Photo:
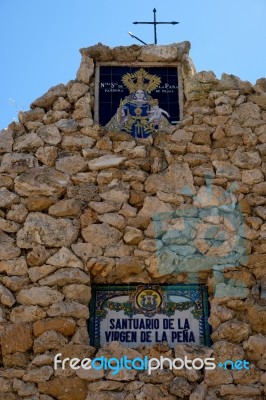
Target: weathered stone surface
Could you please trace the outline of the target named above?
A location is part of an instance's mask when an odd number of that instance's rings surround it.
[[[190,43],[185,41],[180,43],[165,45],[159,45],[155,46],[151,45],[141,47],[141,51],[140,56],[137,58],[142,61],[157,62],[170,62],[178,60],[182,58],[183,54],[188,54],[190,47]]]
[[[4,155],[1,163],[0,172],[13,173],[20,173],[26,171],[30,168],[37,167],[38,165],[38,160],[33,156],[29,154],[19,153],[8,153]]]
[[[63,288],[63,293],[66,299],[78,301],[78,302],[83,304],[88,305],[91,297],[91,289],[89,286],[82,284],[77,284],[73,283]]]
[[[12,309],[10,316],[10,320],[14,323],[31,323],[43,318],[45,318],[46,314],[46,313],[41,307],[34,305],[32,306],[18,306]]]
[[[139,212],[138,215],[139,217],[144,219],[149,220],[158,214],[158,213],[169,212],[173,211],[173,209],[171,205],[163,202],[164,201],[161,201],[155,197],[151,197],[147,196],[144,200],[143,206]]]
[[[59,144],[61,142],[62,138],[61,134],[60,134],[59,130],[56,126],[52,125],[46,125],[39,128],[38,127],[37,133],[41,138],[44,142],[50,145],[55,146]]]
[[[23,380],[27,382],[33,382],[35,383],[47,381],[50,379],[53,374],[53,368],[50,366],[41,366],[43,367],[33,369],[28,372],[23,376]]]
[[[5,286],[0,283],[0,302],[4,305],[8,307],[12,307],[15,303],[16,301],[13,295]]]
[[[73,244],[71,247],[75,254],[79,257],[85,262],[91,257],[95,257],[100,256],[103,254],[102,248],[101,247],[91,243],[76,243],[78,244]]]
[[[88,203],[91,201],[95,200],[96,201],[100,200],[100,198],[98,194],[98,188],[95,184],[91,183],[84,183],[74,186],[69,186],[67,190],[67,197],[70,198],[74,198],[78,200],[78,199],[84,201]]]
[[[144,239],[144,237],[143,232],[139,229],[133,227],[127,226],[124,231],[124,235],[123,239],[125,243],[135,245],[133,244],[137,244]]]
[[[106,213],[106,214],[98,216],[98,220],[104,223],[106,223],[120,230],[122,230],[125,226],[125,220],[122,216],[117,213]]]
[[[13,140],[13,138],[12,131],[8,129],[4,129],[0,130],[0,154],[12,152]]]
[[[4,260],[0,262],[0,272],[3,273],[3,272],[10,276],[16,275],[19,276],[27,275],[28,271],[27,264],[24,257],[21,257],[14,260],[8,259],[4,261]],[[8,257],[11,258],[13,257]]]
[[[39,161],[41,161],[45,166],[49,166],[50,167],[54,166],[55,161],[57,157],[57,150],[55,146],[43,146],[45,147],[40,147],[35,154]]]
[[[216,175],[220,177],[224,177],[229,179],[230,180],[239,180],[241,179],[241,175],[240,170],[229,162],[227,161],[213,161],[213,164],[216,170]]]
[[[35,196],[32,196],[28,198],[27,205],[28,211],[36,212],[37,211],[44,211],[48,209],[53,203],[53,201],[51,198],[47,197],[44,195],[39,195]]]
[[[1,230],[8,233],[13,233],[17,232],[20,228],[20,225],[16,223],[9,220],[5,220],[5,219],[0,217],[0,230]]]
[[[253,151],[245,152],[241,151],[241,149],[240,149],[236,151],[232,157],[232,162],[237,166],[246,169],[250,169],[258,167],[261,163],[261,159],[258,153]]]
[[[95,139],[91,138],[91,137],[79,134],[74,134],[76,135],[68,135],[64,136],[61,145],[63,149],[70,150],[72,151],[91,148],[95,143]]]
[[[64,317],[84,318],[88,318],[89,314],[89,311],[87,306],[77,303],[79,302],[71,301],[64,301],[53,304],[47,311],[48,316],[53,317],[59,317],[57,316]]]
[[[95,370],[97,369],[93,369],[87,370],[81,368],[76,371],[77,376],[81,379],[87,381],[95,381],[100,379],[104,377],[105,376],[105,372],[103,369]]]
[[[19,352],[26,352],[32,348],[33,340],[32,341],[31,329],[30,325],[26,324],[14,324],[7,326],[1,338],[2,354],[5,355],[14,353]]]
[[[100,193],[100,197],[104,200],[109,202],[124,203],[128,200],[130,196],[129,191],[129,185],[125,183],[123,183],[119,185],[115,184],[111,184],[106,187],[105,191]]]
[[[66,247],[62,247],[62,248],[47,260],[47,264],[50,264],[55,266],[58,268],[66,267],[79,268],[83,269],[83,264],[71,251]],[[76,246],[75,244],[71,247]]]
[[[40,285],[45,285],[52,286],[56,285],[61,286],[65,286],[66,284],[77,283],[82,283],[87,284],[90,280],[89,276],[78,268],[61,268],[54,273],[45,278],[41,279],[39,282]],[[56,300],[59,301],[59,299]]]
[[[75,109],[73,113],[73,118],[77,120],[79,120],[85,118],[90,118],[92,117],[91,106],[91,97],[90,93],[87,93],[84,97],[80,98],[75,104]]]
[[[181,164],[177,163],[175,164],[171,164],[168,169],[164,172],[157,174],[151,175],[146,181],[145,185],[145,189],[148,193],[155,194],[159,190],[168,193],[182,194],[187,196],[191,196],[195,194],[195,190],[193,182],[193,177],[191,172],[187,163]]]
[[[92,170],[100,170],[112,167],[117,167],[121,164],[122,164],[125,159],[126,161],[126,157],[117,156],[113,155],[105,155],[98,158],[96,158],[88,162],[89,169]]]
[[[122,236],[121,232],[115,228],[111,227],[107,224],[105,223],[101,223],[103,224],[92,224],[82,230],[82,235],[85,241],[97,245],[101,244],[101,247],[105,247],[108,245],[113,244],[120,240]]]
[[[60,400],[85,400],[87,391],[87,383],[83,380],[82,380],[77,377],[57,377],[47,382],[40,382],[38,386],[39,391],[46,394],[50,395]]]
[[[81,63],[78,71],[77,72],[77,80],[78,80],[84,83],[88,84],[91,82],[92,76],[94,72],[94,64],[93,59],[85,55],[83,55]]]
[[[17,242],[19,247],[24,248],[33,248],[34,246],[39,244],[50,247],[57,247],[68,246],[74,242],[77,238],[78,234],[78,226],[75,222],[65,218],[56,219],[50,216],[38,212],[36,213],[30,213],[27,218],[23,229],[20,230],[17,235]]]
[[[56,350],[63,346],[68,342],[66,338],[61,334],[53,330],[51,330],[45,332],[38,337],[38,338],[34,340],[34,344],[33,348],[35,353],[43,353],[47,350]]]
[[[38,107],[33,110],[31,110],[24,112],[20,111],[18,117],[19,117],[19,121],[24,124],[29,121],[43,120],[41,119],[45,116],[45,111],[41,108]]]
[[[83,83],[72,81],[71,80],[67,86],[67,95],[70,102],[72,103],[76,101],[87,93],[89,89],[88,85],[87,85]]]
[[[65,133],[71,133],[76,131],[78,126],[78,123],[73,119],[67,119],[63,118],[63,119],[58,120],[55,124],[57,128],[61,131]]]
[[[55,101],[58,97],[64,97],[66,94],[66,90],[65,85],[61,84],[59,84],[59,85],[51,87],[46,93],[37,99],[31,104],[31,108],[40,107],[47,109],[52,106]]]
[[[72,175],[82,171],[85,171],[87,168],[87,164],[81,156],[77,155],[75,155],[66,157],[60,159],[56,162],[55,167],[58,171]]]
[[[67,175],[48,167],[40,167],[38,168],[33,168],[23,173],[15,179],[15,188],[18,193],[23,196],[44,195],[48,196],[53,195],[59,195],[65,192],[66,188],[69,183],[69,179]]]
[[[30,268],[28,272],[30,280],[34,283],[47,276],[54,272],[56,269],[56,267],[52,265],[48,265],[44,264],[44,265],[36,267]]]
[[[64,297],[61,293],[48,287],[44,286],[42,287],[34,287],[27,289],[21,290],[16,297],[17,300],[20,304],[28,306],[34,305],[47,306],[53,304],[54,302],[61,301]]]
[[[2,281],[6,288],[7,288],[15,292],[20,290],[24,287],[28,285],[30,282],[30,280],[25,276],[14,276],[8,277],[10,276],[4,276],[2,279]]]
[[[247,339],[250,333],[250,328],[248,324],[243,322],[238,321],[234,319],[229,321],[228,321],[221,324],[220,325],[216,331],[211,335],[213,341],[222,340],[227,340],[235,343],[239,343]]]
[[[4,232],[0,231],[0,260],[9,260],[14,259],[20,256],[21,252],[19,248],[15,246],[15,240],[6,234]],[[5,268],[2,264],[0,267]]]
[[[233,383],[233,377],[231,371],[226,369],[219,369],[217,368],[213,370],[206,370],[205,373],[205,383],[209,386],[216,386],[220,385]]]
[[[19,202],[19,197],[14,193],[10,191],[5,188],[0,188],[0,208],[7,208],[14,204]]]
[[[223,396],[233,395],[238,396],[259,396],[261,395],[261,391],[260,387],[255,387],[244,385],[235,385],[232,384],[228,385],[222,385],[220,389],[220,394]]]
[[[265,335],[266,335],[266,308],[255,305],[254,306],[250,306],[248,309],[248,322],[250,323],[252,331],[256,333],[261,333]]]
[[[249,359],[253,361],[258,361],[261,359],[266,357],[266,340],[265,336],[260,333],[259,334],[250,336],[246,342],[245,341],[243,347]]]
[[[81,212],[81,205],[80,201],[73,199],[69,199],[65,200],[62,200],[55,204],[50,207],[48,212],[51,215],[59,217],[72,216],[76,216],[80,214]]]
[[[44,144],[43,140],[35,133],[28,133],[28,134],[21,136],[16,139],[14,144],[13,146],[13,150],[18,151],[33,151]]]
[[[69,318],[51,318],[53,319],[45,320],[40,320],[33,323],[33,330],[34,336],[39,336],[43,334],[44,332],[49,331],[55,331],[65,336],[71,336],[74,334],[75,330],[76,324],[74,320]]]

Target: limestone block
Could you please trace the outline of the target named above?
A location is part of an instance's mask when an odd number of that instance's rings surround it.
[[[126,157],[111,155],[106,155],[99,157],[92,160],[88,162],[89,169],[92,170],[100,170],[112,167],[117,167],[122,164],[125,159],[126,161]]]
[[[9,259],[1,261],[0,264],[0,272],[3,273],[3,272],[10,276],[17,275],[15,276],[20,276],[27,275],[28,271],[27,265],[26,261],[24,257],[21,257],[14,260]],[[1,239],[1,234],[0,237]]]
[[[64,84],[60,84],[50,88],[46,93],[37,99],[31,104],[31,108],[40,107],[44,108],[45,109],[49,109],[53,104],[58,97],[65,97],[66,95],[66,88]]]
[[[49,331],[55,331],[65,336],[71,336],[75,333],[76,324],[74,320],[70,318],[62,318],[58,317],[60,318],[55,318],[44,320],[40,320],[33,323],[33,332],[35,337],[42,335],[44,332]]]
[[[116,271],[117,275],[119,278],[123,278],[132,275],[140,275],[144,268],[144,264],[143,260],[137,259],[136,257],[130,256],[126,256],[116,260]]]
[[[219,391],[222,396],[227,396],[231,395],[240,396],[252,396],[250,397],[256,396],[260,396],[261,394],[261,390],[259,386],[238,385],[236,385],[230,384],[228,385],[222,385]]]
[[[56,147],[52,146],[45,146],[43,147],[39,147],[36,153],[35,154],[39,161],[41,161],[44,165],[49,166],[53,166],[57,157],[57,151]]]
[[[21,252],[19,248],[15,246],[15,240],[6,234],[4,232],[0,231],[0,260],[11,260],[16,258],[20,256]],[[3,265],[2,268],[6,268]]]
[[[29,285],[30,281],[27,276],[14,276],[8,277],[10,276],[4,276],[2,279],[2,281],[6,288],[10,289],[12,291],[16,292],[20,290],[24,287],[28,285]]]
[[[49,258],[48,257],[47,263],[55,266],[58,268],[66,267],[79,268],[83,269],[83,263],[79,260],[77,256],[70,251],[67,247],[62,247],[61,249]],[[72,245],[75,246],[77,245]]]
[[[78,150],[91,148],[95,143],[95,139],[92,138],[88,136],[80,134],[77,134],[73,135],[65,135],[63,138],[61,145],[63,149],[67,150],[76,151]]]
[[[82,284],[77,284],[73,283],[63,288],[63,293],[66,299],[73,300],[75,300],[82,304],[88,305],[91,297],[91,290],[89,286]]]
[[[266,335],[266,309],[265,307],[261,307],[257,305],[253,305],[253,306],[248,307],[248,313],[247,311],[248,318],[248,322],[250,323],[252,331],[256,333],[261,333],[265,335]]]
[[[91,243],[76,243],[78,244],[73,244],[71,247],[75,254],[85,262],[88,261],[89,258],[94,257],[102,256],[103,252],[101,247]]]
[[[81,379],[87,381],[96,381],[101,379],[105,376],[105,372],[103,369],[95,370],[97,369],[92,369],[88,370],[80,368],[76,372],[77,376]]]
[[[81,212],[81,204],[79,200],[72,199],[68,199],[66,200],[62,200],[55,204],[50,207],[48,211],[50,215],[56,216],[59,217],[72,216],[76,216],[80,214]]]
[[[25,171],[29,169],[30,168],[36,167],[38,166],[38,162],[35,157],[29,154],[19,153],[8,153],[4,155],[1,163],[0,172],[13,173],[20,173]]]
[[[27,372],[23,377],[23,381],[30,382],[38,383],[39,382],[48,381],[51,377],[53,374],[53,368],[50,366],[43,366],[39,368],[35,368]]]
[[[15,378],[13,382],[13,389],[17,392],[19,397],[22,398],[27,396],[31,396],[27,398],[36,400],[36,398],[35,394],[37,393],[37,389],[35,384],[31,383],[24,383],[22,380]]]
[[[140,54],[138,58],[140,61],[153,62],[171,62],[181,60],[183,55],[188,53],[190,48],[190,43],[187,41],[183,42],[166,45],[156,45],[158,46],[151,45],[143,46],[139,49],[141,49]]]
[[[57,377],[53,379],[46,382],[41,382],[38,384],[38,388],[41,393],[44,393],[52,396],[52,398],[56,398],[62,400],[85,400],[87,392],[87,382],[76,377]],[[108,393],[108,397],[110,400],[110,396]]]
[[[212,162],[216,170],[216,176],[228,178],[226,179],[230,180],[240,180],[241,178],[241,174],[239,168],[238,168],[233,165],[228,161],[214,161]]]
[[[36,267],[30,268],[28,272],[30,280],[34,283],[47,276],[54,272],[56,269],[56,267],[51,265],[47,265],[45,263],[44,265]]]
[[[91,106],[91,96],[88,92],[85,96],[76,101],[75,106],[75,108],[73,114],[73,118],[77,120],[79,120],[85,118],[90,118],[92,117]]]
[[[85,241],[91,243],[95,245],[101,245],[101,247],[106,247],[107,245],[114,244],[121,239],[122,235],[120,231],[113,227],[110,227],[107,223],[104,223],[100,224],[92,224],[88,226],[84,229],[82,231],[82,235]]]
[[[0,208],[7,208],[14,204],[19,202],[19,197],[14,193],[10,191],[5,188],[0,188]]]
[[[28,199],[27,203],[27,207],[28,211],[36,212],[37,211],[44,211],[48,209],[54,202],[54,199],[48,197],[44,195],[38,195],[34,196],[30,196]]]
[[[255,211],[256,215],[257,215],[264,220],[266,220],[266,207],[260,206],[256,207],[255,206]]]
[[[58,171],[72,175],[82,171],[85,171],[87,168],[87,164],[81,156],[77,155],[72,155],[74,156],[70,156],[64,157],[60,159],[56,162],[55,167]]]
[[[151,197],[147,196],[144,200],[143,206],[137,215],[142,218],[150,220],[152,217],[156,216],[156,214],[165,212],[169,212],[173,211],[173,209],[171,205],[163,202],[164,201],[161,201],[155,197]]]
[[[15,204],[13,205],[12,205],[10,210],[7,213],[6,217],[7,219],[15,222],[16,223],[20,223],[24,222],[28,213],[28,211],[24,204]]]
[[[250,328],[248,324],[243,322],[241,322],[235,319],[228,321],[221,324],[220,325],[216,331],[211,335],[213,341],[223,340],[227,340],[232,342],[235,343],[241,343],[242,341],[247,339],[250,333]]]
[[[124,231],[124,235],[123,239],[125,243],[133,245],[136,244],[140,244],[138,243],[144,239],[144,237],[143,232],[139,229],[133,227],[127,226]]]
[[[90,280],[89,276],[78,268],[62,268],[47,277],[40,280],[38,284],[46,286],[44,285],[52,286],[56,285],[61,286],[65,286],[66,284],[77,283],[82,283],[87,284]],[[62,299],[57,299],[58,302]]]
[[[61,293],[46,286],[42,286],[44,287],[33,287],[21,290],[16,296],[17,302],[23,305],[29,306],[34,305],[47,306],[52,304],[55,302],[63,300],[64,296]]]
[[[0,154],[13,152],[12,151],[13,141],[13,137],[12,132],[10,129],[4,129],[0,130]]]
[[[13,324],[6,327],[5,331],[1,337],[2,353],[4,355],[10,354],[18,352],[26,352],[32,348],[33,341],[32,338],[31,329],[30,325],[26,324]]]
[[[0,217],[0,230],[1,230],[8,233],[13,233],[17,232],[20,228],[20,225],[14,222],[5,219]]]
[[[73,301],[64,301],[53,304],[47,311],[48,316],[53,317],[59,317],[57,316],[64,317],[84,318],[88,318],[89,314],[89,312],[88,307],[77,302]]]
[[[126,184],[115,185],[109,184],[105,189],[105,191],[100,193],[100,197],[104,200],[110,202],[122,203],[126,203],[130,196],[129,191],[129,185],[125,183]]]
[[[55,146],[57,145],[61,142],[62,138],[58,128],[54,125],[46,125],[39,128],[38,127],[37,133],[41,138],[44,142],[50,145]]]
[[[47,350],[56,350],[65,345],[68,341],[62,334],[52,330],[45,332],[38,337],[38,338],[34,340],[34,346],[33,344],[34,353],[43,353]]]
[[[261,163],[261,159],[258,153],[254,151],[244,152],[239,149],[234,154],[231,159],[234,165],[246,169],[252,169],[258,167]]]
[[[27,133],[26,135],[20,136],[16,139],[13,146],[13,150],[16,151],[33,151],[44,144],[43,140],[35,133]]]
[[[24,226],[17,234],[17,242],[19,247],[24,248],[33,248],[34,246],[39,244],[50,247],[56,247],[69,246],[77,239],[79,226],[76,222],[69,219],[65,218],[56,219],[50,216],[37,212],[35,213],[29,213]]]
[[[25,123],[29,121],[35,121],[42,120],[45,114],[45,112],[42,108],[38,107],[33,110],[31,110],[24,112],[19,112],[18,117],[19,117],[19,121],[24,124]]]
[[[61,131],[64,133],[71,133],[76,131],[78,126],[78,123],[73,119],[62,118],[56,122],[55,121],[55,126]]]
[[[232,371],[228,370],[220,369],[217,368],[213,370],[205,370],[205,377],[204,381],[208,387],[216,387],[220,385],[228,384],[233,383]]]
[[[77,72],[77,80],[78,80],[86,84],[90,84],[94,71],[94,64],[93,59],[85,55],[83,55],[81,63],[79,68]]]
[[[125,220],[123,216],[118,214],[119,213],[108,213],[98,216],[98,220],[104,223],[106,223],[120,230],[122,230],[125,226]]]
[[[5,286],[0,283],[0,302],[4,305],[8,307],[12,307],[15,303],[16,300],[15,299],[13,295]]]
[[[250,170],[243,170],[242,173],[242,181],[247,184],[251,185],[263,182],[264,178],[263,174],[262,173],[259,169],[252,169]]]
[[[67,110],[71,108],[71,104],[64,98],[63,97],[59,97],[55,102],[53,105],[53,110],[60,111]]]
[[[23,173],[15,179],[15,186],[16,192],[22,196],[26,196],[43,195],[47,196],[54,195],[60,195],[65,192],[66,188],[69,184],[69,176],[52,168],[46,167],[39,167],[37,168],[32,168],[27,171]]]
[[[67,86],[67,95],[70,102],[71,103],[75,102],[76,101],[87,93],[89,89],[89,86],[84,83],[77,82],[75,81],[71,81]]]
[[[10,314],[10,320],[15,323],[31,323],[43,318],[45,318],[46,314],[44,310],[40,307],[35,305],[31,306],[18,306],[12,309],[11,313]]]
[[[187,163],[176,163],[169,166],[167,170],[158,174],[154,174],[147,178],[145,185],[145,189],[148,193],[155,194],[158,190],[162,191],[166,193],[171,193],[187,195],[191,195],[195,194],[195,190],[193,182],[193,177],[190,169]]]

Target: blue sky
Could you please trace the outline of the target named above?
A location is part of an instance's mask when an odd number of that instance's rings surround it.
[[[28,110],[31,102],[48,90],[51,86],[74,79],[81,59],[79,49],[93,45],[99,42],[110,46],[129,45],[136,43],[126,32],[131,31],[147,43],[153,43],[153,26],[133,25],[133,21],[149,21],[153,19],[153,8],[157,8],[157,20],[168,21],[181,21],[178,25],[158,26],[158,44],[167,44],[187,40],[191,42],[191,56],[197,70],[213,70],[218,78],[224,72],[236,75],[255,84],[256,79],[266,76],[265,26],[266,0],[187,0],[183,2],[175,0],[135,0],[127,3],[121,0],[47,0],[43,2],[35,0],[0,0],[0,48],[1,52],[0,95],[0,130],[16,119],[19,110]]]

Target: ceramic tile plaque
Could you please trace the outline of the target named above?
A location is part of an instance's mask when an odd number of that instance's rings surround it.
[[[108,130],[126,132],[132,136],[138,138],[146,138],[150,135],[159,130],[166,130],[180,120],[179,97],[179,89],[178,70],[177,66],[132,66],[102,65],[97,68],[96,91],[96,122],[103,126]]]
[[[181,343],[200,344],[210,346],[210,328],[207,321],[209,314],[207,288],[203,285],[192,284],[160,285],[111,285],[93,286],[92,291],[92,298],[90,306],[90,316],[89,325],[91,345],[95,347],[100,347],[112,341],[119,341],[125,346],[134,348],[140,345],[150,345],[167,341],[171,347]]]

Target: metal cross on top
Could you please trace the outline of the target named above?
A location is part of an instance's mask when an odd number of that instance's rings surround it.
[[[154,44],[157,44],[157,25],[160,24],[170,24],[175,25],[179,23],[179,22],[174,21],[170,22],[157,22],[156,19],[156,10],[154,7],[153,11],[154,15],[154,21],[152,22],[133,22],[133,24],[149,24],[154,25]]]

